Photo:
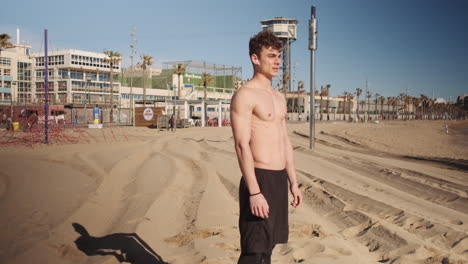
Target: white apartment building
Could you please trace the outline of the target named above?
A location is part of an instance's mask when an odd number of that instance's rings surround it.
[[[120,94],[120,84],[117,79],[113,84],[113,91],[110,88],[110,63],[105,60],[107,56],[103,53],[90,52],[70,49],[49,52],[48,56],[49,76],[49,99],[51,104],[72,104],[79,107],[85,104],[98,104],[102,106],[110,106],[110,94],[113,92],[113,105],[118,105]],[[9,104],[13,102],[17,104],[43,103],[45,96],[45,58],[44,53],[30,53],[31,47],[23,45],[15,45],[15,47],[3,50],[0,55],[0,104]],[[119,75],[121,67],[120,62],[113,65],[113,72]]]
[[[30,57],[31,46],[23,45],[15,45],[15,47],[4,50],[1,51],[0,58],[0,104],[10,104],[12,101],[17,102],[23,99],[23,96],[27,96],[31,97],[32,93],[31,86],[31,67],[32,65]]]
[[[98,104],[104,106],[110,106],[111,98],[110,100],[111,92],[113,95],[112,104],[117,106],[120,96],[120,84],[117,80],[113,82],[113,92],[110,88],[110,80],[111,68],[110,63],[106,61],[107,56],[103,53],[97,53],[70,49],[68,50],[51,51],[48,55],[49,59],[49,98],[52,103],[63,104],[83,105],[85,103],[93,105]],[[44,54],[36,54],[31,54],[33,62],[33,70],[32,83],[33,83],[36,102],[39,102],[44,99],[45,91],[44,87],[45,73],[45,59]],[[121,66],[120,62],[113,65],[112,71],[117,74],[120,73]]]

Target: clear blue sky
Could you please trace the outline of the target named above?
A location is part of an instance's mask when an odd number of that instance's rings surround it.
[[[319,30],[318,49],[316,53],[316,87],[327,84],[332,84],[331,94],[336,95],[361,87],[364,91],[366,77],[370,91],[387,96],[395,96],[408,90],[410,95],[417,96],[423,93],[429,96],[443,97],[447,100],[468,92],[468,0],[395,0],[391,1],[377,0],[240,0],[232,1],[218,0],[140,1],[92,1],[18,0],[1,3],[0,33],[8,33],[15,39],[17,25],[22,29],[22,40],[27,39],[34,51],[43,51],[43,29],[48,28],[52,49],[76,49],[99,52],[108,49],[120,52],[124,57],[124,66],[129,66],[131,25],[136,25],[137,55],[153,55],[157,68],[163,61],[184,60],[203,60],[219,64],[242,66],[244,79],[252,77],[252,70],[248,55],[248,39],[261,29],[260,20],[281,16],[299,20],[298,39],[292,46],[292,64],[296,65],[295,83],[302,79],[309,88],[310,53],[307,48],[308,40],[308,23],[311,5],[316,5]]]

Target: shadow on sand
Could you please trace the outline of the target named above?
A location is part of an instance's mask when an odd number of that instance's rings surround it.
[[[73,223],[72,225],[76,232],[82,235],[74,241],[78,249],[80,250],[89,256],[104,256],[111,255],[116,257],[121,263],[144,264],[168,264],[145,242],[135,233],[116,233],[100,237],[96,237],[90,236],[85,227],[77,223]]]

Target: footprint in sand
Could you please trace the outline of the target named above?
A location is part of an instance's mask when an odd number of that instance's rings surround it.
[[[172,243],[178,245],[179,247],[184,246],[190,243],[194,240],[199,239],[204,239],[209,237],[216,236],[221,234],[221,231],[217,230],[197,230],[193,231],[185,231],[174,236],[165,239],[165,242]]]
[[[321,253],[325,251],[325,246],[319,243],[314,241],[307,240],[305,241],[299,241],[291,242],[284,246],[280,250],[280,255],[291,255],[295,262],[296,263],[300,263],[307,259],[311,259],[315,254]]]
[[[463,222],[461,220],[457,219],[454,219],[450,221],[451,224],[458,225],[463,225]]]

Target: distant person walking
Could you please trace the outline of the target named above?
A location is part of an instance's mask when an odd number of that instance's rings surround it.
[[[174,132],[174,120],[175,122],[174,118],[174,114],[172,114],[169,120],[169,126],[172,132],[173,130]]]
[[[293,159],[293,153],[286,126],[286,117],[287,113],[285,97],[271,87],[272,77],[277,76],[280,66],[280,52],[282,45],[279,39],[269,31],[262,31],[250,39],[249,46],[249,53],[254,71],[253,78],[239,89],[233,97],[231,104],[231,119],[236,151],[242,176],[239,189],[239,200],[240,210],[239,223],[241,254],[237,264],[271,264],[271,255],[276,243],[287,243],[289,231],[288,222],[288,185],[293,198],[291,205],[295,208],[302,203],[302,195],[298,187]]]

